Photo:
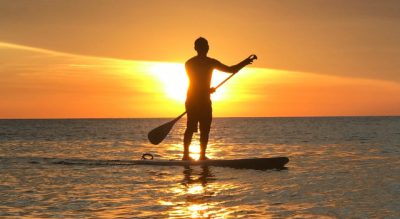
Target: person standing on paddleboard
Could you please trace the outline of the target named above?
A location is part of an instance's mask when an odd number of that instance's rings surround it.
[[[198,124],[200,127],[200,143],[201,149],[200,156],[200,160],[204,160],[208,159],[206,156],[206,152],[212,120],[212,105],[210,97],[210,94],[214,92],[216,88],[210,88],[213,69],[216,69],[225,72],[234,74],[247,65],[252,63],[256,56],[252,55],[236,65],[230,66],[223,64],[217,60],[207,56],[209,49],[208,41],[204,38],[200,37],[195,41],[194,49],[197,51],[197,55],[188,60],[185,64],[186,72],[189,79],[189,85],[185,104],[187,115],[187,126],[184,135],[184,151],[182,160],[191,160],[189,153],[189,149],[194,132],[198,132]]]

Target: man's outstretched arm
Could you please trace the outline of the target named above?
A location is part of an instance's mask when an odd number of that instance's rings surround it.
[[[225,72],[232,73],[236,73],[240,70],[247,65],[252,64],[253,60],[258,58],[254,55],[250,55],[250,56],[239,63],[235,65],[231,66],[228,66],[223,64],[219,62],[217,62],[215,68],[218,70]]]

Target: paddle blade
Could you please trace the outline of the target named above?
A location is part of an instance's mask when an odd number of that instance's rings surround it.
[[[157,145],[163,141],[169,133],[174,125],[180,118],[186,114],[186,112],[185,112],[173,120],[162,125],[152,130],[148,133],[148,138],[151,143],[155,145]]]
[[[175,121],[173,120],[158,127],[152,130],[148,133],[148,138],[151,143],[157,145],[163,141],[169,133],[175,123]]]

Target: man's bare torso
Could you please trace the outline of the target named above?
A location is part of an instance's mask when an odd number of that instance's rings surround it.
[[[210,90],[212,74],[213,70],[221,63],[214,59],[207,57],[199,56],[195,56],[187,61],[185,64],[186,72],[189,78],[189,86],[187,94],[187,101],[193,101],[197,102],[202,101],[210,101]]]

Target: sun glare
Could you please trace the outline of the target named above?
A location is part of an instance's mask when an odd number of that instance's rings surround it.
[[[180,102],[184,102],[186,97],[186,93],[188,86],[188,79],[186,74],[185,69],[183,64],[175,63],[155,63],[150,66],[149,72],[153,75],[159,80],[164,91],[166,96],[170,99]],[[214,71],[212,81],[212,86],[216,86],[227,77],[230,75],[216,71]],[[212,100],[220,100],[225,96],[223,95],[225,88],[221,86],[216,93],[212,94]]]

